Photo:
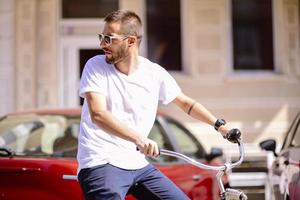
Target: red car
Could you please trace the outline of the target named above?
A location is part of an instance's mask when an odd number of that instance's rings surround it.
[[[83,199],[82,192],[76,179],[77,165],[76,159],[77,147],[77,137],[79,129],[80,117],[80,109],[62,109],[58,110],[40,110],[31,112],[10,114],[5,116],[0,119],[0,199],[41,199],[46,200],[79,199]],[[218,189],[215,177],[215,172],[206,170],[202,170],[175,158],[162,156],[157,159],[149,160],[154,164],[177,185],[192,199],[197,200],[197,199],[206,200],[219,199]],[[221,150],[214,149],[211,154],[207,154],[203,147],[195,137],[181,124],[177,121],[163,114],[158,114],[154,125],[149,136],[157,142],[160,148],[168,149],[179,152],[213,165],[221,165],[217,157],[221,155]],[[132,196],[128,195],[126,199],[134,199]]]
[[[271,195],[272,199],[279,200],[285,199],[286,200],[300,200],[300,111],[295,118],[288,131],[285,136],[284,142],[281,149],[279,153],[275,153],[276,147],[276,141],[272,139],[266,140],[260,143],[261,148],[265,150],[272,151],[275,156],[275,159],[270,170],[270,175]]]

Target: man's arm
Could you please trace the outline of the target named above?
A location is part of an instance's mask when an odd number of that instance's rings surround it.
[[[194,118],[202,121],[212,126],[214,126],[217,119],[214,115],[207,110],[204,106],[197,102],[193,99],[182,93],[181,94],[177,96],[173,102],[174,103],[185,112],[187,113]],[[230,129],[226,124],[219,127],[218,131],[224,136],[229,132],[231,128]]]
[[[85,95],[85,100],[87,101],[90,113],[90,116],[93,123],[105,130],[109,133],[121,138],[129,141],[134,143],[139,149],[143,153],[147,156],[153,157],[158,156],[159,152],[156,142],[147,138],[143,137],[133,130],[129,128],[116,119],[107,109],[106,101],[106,97],[101,94],[93,92],[86,92]]]

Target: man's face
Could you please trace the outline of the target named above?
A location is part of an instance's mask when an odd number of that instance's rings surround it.
[[[126,35],[122,35],[120,29],[121,28],[120,23],[106,23],[102,34],[103,39],[100,43],[100,46],[105,53],[106,58],[106,62],[110,64],[115,64],[123,60],[124,58],[128,56],[129,52],[128,51],[127,39]],[[106,37],[108,36],[112,36],[110,38]]]

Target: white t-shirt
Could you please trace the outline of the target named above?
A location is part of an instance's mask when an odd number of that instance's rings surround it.
[[[106,96],[107,108],[112,114],[119,121],[143,136],[148,136],[154,122],[157,111],[158,103],[167,104],[176,98],[181,91],[176,82],[165,69],[143,57],[138,57],[138,66],[136,71],[128,76],[118,71],[114,65],[106,63],[105,56],[99,55],[90,59],[86,64],[81,77],[79,95],[84,98],[86,92],[95,92],[100,93]],[[138,169],[146,166],[148,163],[143,154],[136,150],[135,144],[121,138],[108,133],[92,122],[90,116],[88,106],[86,101],[84,101],[81,115],[81,119],[77,157],[79,165],[79,169],[88,168],[107,163],[123,169]]]

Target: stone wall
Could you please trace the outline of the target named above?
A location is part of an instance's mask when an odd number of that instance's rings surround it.
[[[16,101],[16,110],[22,110],[43,107],[54,107],[58,106],[58,75],[57,71],[58,65],[57,57],[58,47],[57,43],[58,33],[57,27],[58,21],[58,1],[54,0],[15,0],[16,12],[16,48],[15,52],[16,60],[16,99],[23,99]]]
[[[0,0],[0,48],[0,90],[0,116],[8,112],[12,112],[15,108],[15,91],[14,82],[15,78],[14,74],[15,74],[14,68],[15,62],[14,50],[15,38],[15,28],[14,24],[15,14],[15,8],[14,1]]]

